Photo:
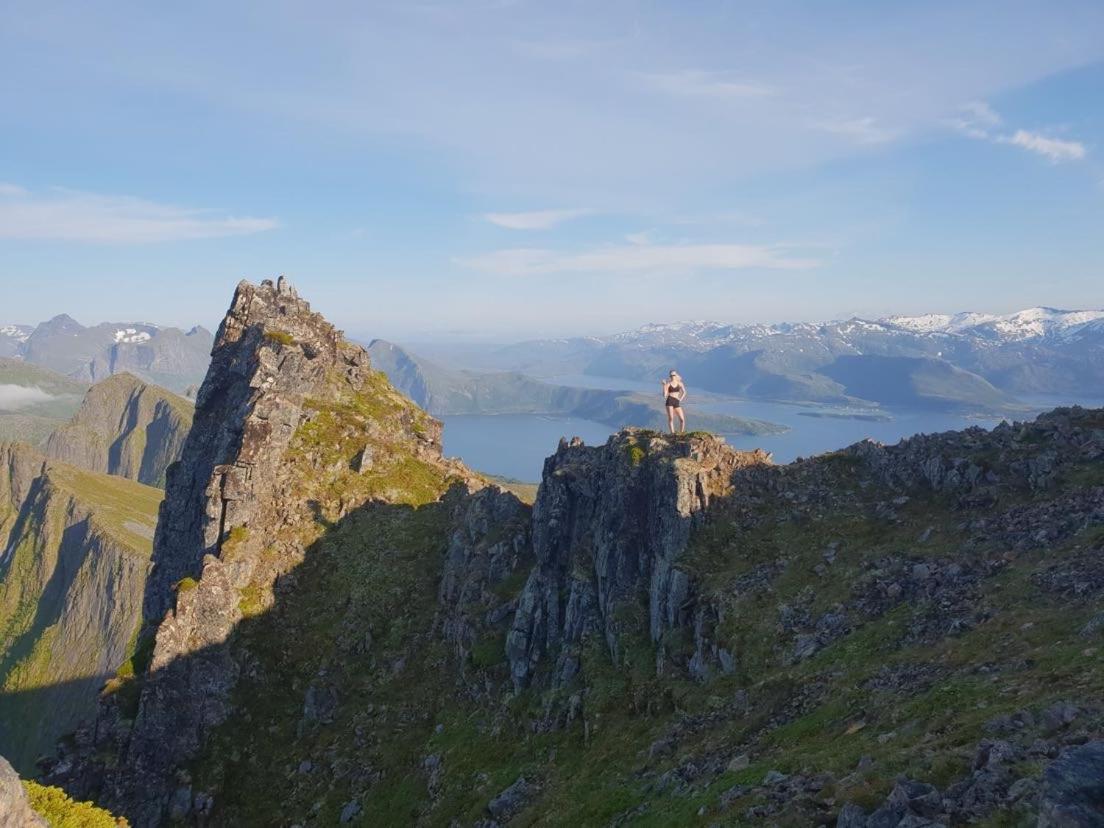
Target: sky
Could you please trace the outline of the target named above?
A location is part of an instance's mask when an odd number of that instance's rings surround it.
[[[814,320],[969,310],[1008,312],[1037,305],[1104,308],[1104,4],[1097,1],[725,2],[458,0],[454,2],[76,3],[8,0],[0,6],[0,323],[33,323],[65,311],[85,324],[118,320],[215,327],[238,281],[286,274],[315,307],[354,336],[416,341],[507,341],[542,336],[610,333],[650,322],[703,319],[729,322]]]

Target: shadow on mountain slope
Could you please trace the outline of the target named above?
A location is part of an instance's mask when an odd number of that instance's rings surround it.
[[[1065,414],[1037,427],[921,437],[893,451],[864,445],[803,463],[737,472],[735,490],[703,510],[678,565],[694,584],[676,625],[652,644],[644,592],[615,606],[619,640],[613,656],[604,629],[592,626],[572,645],[579,667],[567,680],[514,692],[503,645],[527,560],[488,579],[467,611],[476,634],[461,648],[445,633],[451,605],[438,603],[456,517],[478,494],[419,505],[367,504],[329,523],[297,567],[278,578],[275,604],[258,610],[242,593],[244,617],[226,645],[195,652],[166,666],[160,701],[171,711],[232,660],[240,672],[231,707],[204,723],[182,717],[142,746],[119,741],[129,786],[143,787],[141,773],[173,769],[176,791],[160,805],[217,825],[349,820],[375,825],[473,823],[489,817],[552,824],[677,824],[703,812],[732,824],[804,825],[831,817],[845,800],[876,808],[902,775],[937,785],[956,821],[1034,812],[1046,790],[1037,775],[1059,752],[1101,735],[1104,667],[1097,656],[1104,596],[1104,477],[1092,411],[1071,432]],[[209,729],[210,736],[181,771],[173,763]],[[69,778],[69,789],[86,796],[96,779]],[[575,590],[568,582],[557,605],[565,617]],[[77,738],[78,750],[105,750],[86,733]],[[101,738],[119,732],[109,716],[100,722]],[[596,575],[573,567],[570,576],[585,582]],[[64,779],[65,756],[54,774]]]

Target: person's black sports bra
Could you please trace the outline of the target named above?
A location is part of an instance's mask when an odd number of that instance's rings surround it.
[[[667,391],[668,395],[674,395],[682,392],[682,385],[676,386],[672,385],[668,385]]]

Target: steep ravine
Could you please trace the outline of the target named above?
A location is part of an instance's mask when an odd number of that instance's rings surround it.
[[[440,455],[440,426],[394,390],[368,360],[282,282],[240,285],[219,335],[181,461],[170,470],[144,606],[151,667],[105,697],[98,716],[63,747],[47,777],[148,827],[174,820],[210,825],[664,825],[681,824],[784,825],[1093,824],[1100,803],[1090,781],[1104,726],[1104,666],[1099,655],[1104,627],[1104,412],[1063,409],[1029,424],[913,438],[893,448],[867,443],[784,467],[703,433],[674,437],[628,429],[598,448],[565,442],[550,459],[533,509]]]
[[[23,773],[33,771],[35,758],[50,753],[56,740],[89,714],[103,683],[128,656],[137,629],[160,491],[125,480],[96,475],[46,458],[21,444],[0,445],[0,669],[0,749]]]

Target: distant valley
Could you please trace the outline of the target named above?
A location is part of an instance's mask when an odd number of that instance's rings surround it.
[[[536,378],[579,374],[649,381],[676,366],[692,388],[749,399],[982,413],[1014,411],[1031,395],[1085,394],[1087,390],[1104,388],[1104,311],[1069,311],[1035,308],[1008,315],[970,313],[827,322],[735,325],[711,322],[688,322],[647,326],[612,336],[538,340],[502,346],[469,346],[461,350],[418,346],[427,357],[457,368],[484,371],[517,371]]]
[[[541,382],[516,371],[483,372],[444,368],[385,340],[375,340],[367,347],[374,365],[385,373],[396,387],[430,413],[437,416],[453,415],[552,414],[588,419],[616,428],[633,425],[657,429],[666,428],[666,417],[657,382],[655,395],[570,386]],[[728,434],[759,435],[785,432],[787,428],[767,421],[722,414],[695,414],[694,428]]]

